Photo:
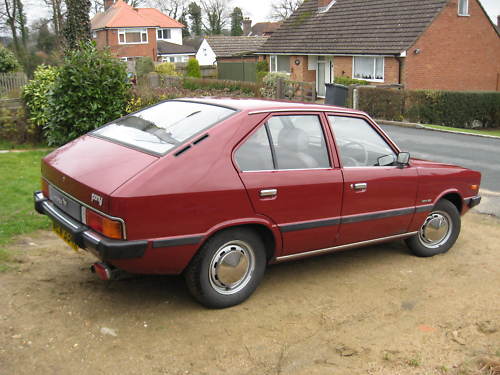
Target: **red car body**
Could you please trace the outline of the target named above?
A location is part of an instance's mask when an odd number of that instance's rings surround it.
[[[480,173],[460,167],[412,159],[406,165],[370,166],[347,168],[343,166],[334,134],[329,125],[329,115],[352,117],[365,120],[396,154],[401,153],[399,149],[368,115],[362,112],[330,106],[256,100],[193,99],[194,102],[233,108],[235,113],[177,146],[162,157],[90,134],[81,137],[49,154],[42,162],[43,190],[34,194],[37,210],[49,216],[69,234],[69,240],[92,252],[104,262],[131,273],[152,274],[181,274],[208,239],[227,228],[247,226],[259,234],[265,244],[268,262],[276,262],[411,236],[418,232],[435,203],[442,199],[451,201],[462,215],[479,201]],[[329,167],[243,172],[238,166],[235,153],[257,128],[274,116],[292,116],[305,114],[315,116],[320,120],[330,163]],[[112,219],[117,217],[123,226],[123,239],[110,239],[88,226],[79,218],[64,212],[64,207],[52,199],[49,190],[58,192],[59,200],[71,199],[82,209],[96,212]],[[353,188],[359,183],[366,184],[364,189]]]

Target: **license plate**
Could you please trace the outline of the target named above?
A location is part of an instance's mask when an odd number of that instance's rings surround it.
[[[72,239],[72,235],[60,226],[54,223],[53,226],[53,230],[61,239],[65,241],[67,245],[71,247],[74,251],[78,252],[78,246]]]

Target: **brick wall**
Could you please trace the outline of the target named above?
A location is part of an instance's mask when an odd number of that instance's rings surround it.
[[[316,70],[308,70],[308,56],[290,56],[291,78],[292,80],[300,82],[316,82]],[[295,64],[296,61],[299,61],[299,65]]]
[[[130,44],[126,45],[118,43],[118,30],[106,30],[98,31],[96,42],[98,48],[104,48],[105,46],[109,46],[112,54],[118,57],[140,57],[138,56],[150,57],[153,61],[157,60],[156,30],[151,28],[152,29],[148,29],[148,44]]]
[[[449,4],[414,45],[408,51],[408,55],[405,59],[405,84],[408,89],[432,89],[462,91],[500,91],[499,83],[500,65],[500,38],[479,5],[476,0],[469,0],[469,17],[457,16],[457,0],[450,0]],[[417,48],[419,53],[415,54]]]

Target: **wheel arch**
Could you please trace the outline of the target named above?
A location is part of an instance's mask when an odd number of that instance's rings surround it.
[[[444,199],[450,201],[457,209],[460,214],[462,214],[463,206],[463,198],[459,192],[458,190],[449,190],[444,192],[435,200],[434,204],[435,204],[440,200]]]

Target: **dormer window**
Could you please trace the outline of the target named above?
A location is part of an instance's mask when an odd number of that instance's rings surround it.
[[[458,15],[461,16],[468,16],[469,14],[469,4],[468,0],[459,0],[458,3]]]
[[[329,11],[332,6],[336,3],[336,0],[332,0],[325,6],[320,6],[318,9],[318,13],[325,13]],[[324,4],[324,1],[323,2]]]
[[[171,30],[169,29],[158,29],[157,34],[157,39],[160,40],[167,40],[171,39]]]

